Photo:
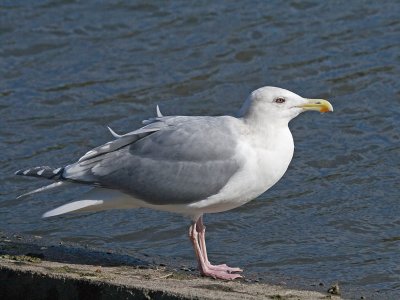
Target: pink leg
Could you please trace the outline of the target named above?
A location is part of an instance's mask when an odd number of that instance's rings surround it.
[[[239,268],[236,268],[230,267],[225,264],[217,265],[213,265],[209,262],[207,252],[205,238],[205,231],[206,227],[203,223],[203,217],[201,216],[196,223],[196,228],[198,232],[200,240],[199,241],[199,245],[204,257],[205,261],[206,264],[209,269],[220,271],[224,271],[229,273],[238,272],[242,272],[243,270]]]
[[[199,220],[191,225],[189,231],[189,236],[194,248],[197,259],[200,272],[202,275],[220,279],[230,280],[242,277],[241,275],[237,274],[231,274],[231,272],[237,271],[241,270],[237,268],[231,268],[225,265],[215,266],[211,265],[207,258],[207,254],[205,246],[205,238],[204,234],[205,232],[205,228],[200,217]],[[200,234],[200,240],[198,239]]]

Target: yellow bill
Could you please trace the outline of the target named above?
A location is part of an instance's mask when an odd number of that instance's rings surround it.
[[[328,112],[332,112],[333,111],[333,107],[329,101],[321,99],[306,99],[307,101],[306,103],[299,106],[298,107],[302,108],[305,110],[309,110],[318,111],[322,113]]]

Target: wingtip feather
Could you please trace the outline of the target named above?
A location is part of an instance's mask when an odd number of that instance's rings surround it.
[[[160,110],[159,105],[156,105],[156,109],[157,117],[161,118],[162,116],[163,118],[163,115]]]
[[[33,194],[41,192],[52,189],[63,186],[63,185],[68,184],[64,181],[58,181],[48,185],[44,186],[34,190],[20,195],[15,198],[18,199],[19,199]]]
[[[107,127],[108,129],[112,135],[116,138],[120,138],[122,136],[118,134],[114,131],[108,126]]]

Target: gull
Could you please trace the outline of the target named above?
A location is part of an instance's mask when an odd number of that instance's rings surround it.
[[[90,191],[84,194],[77,200],[66,204],[45,213],[42,217],[50,217],[72,212],[101,211],[111,209],[148,208],[182,214],[189,217],[192,221],[189,230],[189,236],[197,259],[199,270],[202,275],[225,280],[240,278],[241,269],[223,265],[214,265],[210,263],[207,253],[203,217],[204,213],[218,213],[239,207],[254,199],[272,187],[285,173],[293,156],[294,144],[291,132],[288,126],[288,122],[304,111],[313,111],[326,112],[333,111],[333,107],[328,101],[321,99],[306,99],[290,91],[281,88],[266,86],[253,91],[244,103],[237,116],[163,116],[157,105],[157,116],[144,121],[145,126],[129,133],[120,135],[109,129],[115,139],[86,153],[76,162],[63,167],[54,168],[46,166],[19,170],[16,174],[53,180],[54,183],[22,195],[29,195],[72,183],[88,185],[93,187]]]

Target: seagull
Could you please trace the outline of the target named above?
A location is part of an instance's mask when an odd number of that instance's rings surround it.
[[[333,111],[333,107],[328,101],[321,99],[306,99],[290,91],[281,88],[266,86],[253,91],[244,103],[237,116],[163,116],[157,105],[157,116],[144,121],[144,127],[128,133],[120,135],[109,129],[115,139],[88,152],[76,162],[63,167],[54,168],[45,166],[19,170],[14,174],[49,179],[54,183],[22,195],[25,196],[74,183],[88,185],[93,188],[75,201],[66,204],[45,213],[42,217],[50,217],[72,212],[81,212],[137,208],[142,207],[182,214],[191,218],[189,237],[194,249],[201,275],[224,280],[240,278],[242,269],[225,265],[212,265],[208,258],[205,239],[205,227],[202,216],[206,213],[218,213],[239,207],[254,199],[272,187],[285,173],[293,157],[294,143],[288,122],[304,111],[318,111],[322,113]]]

